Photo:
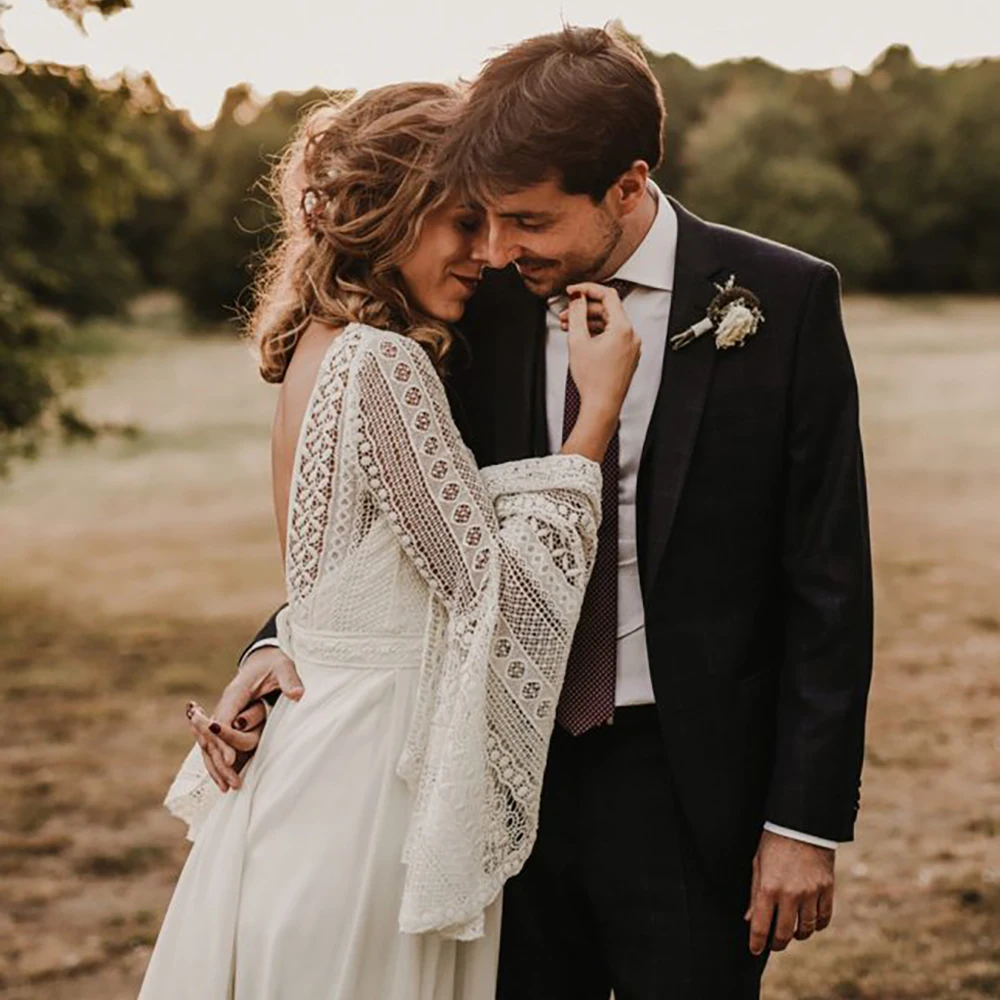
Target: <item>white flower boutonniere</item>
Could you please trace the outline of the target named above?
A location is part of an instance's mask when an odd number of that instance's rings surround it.
[[[725,286],[717,284],[718,294],[708,306],[706,318],[671,338],[672,350],[678,350],[711,330],[715,330],[714,337],[717,349],[726,349],[736,346],[743,346],[748,338],[756,333],[764,318],[759,299],[750,291],[735,284],[735,275],[731,275]]]

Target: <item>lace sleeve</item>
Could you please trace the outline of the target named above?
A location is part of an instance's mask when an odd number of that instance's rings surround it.
[[[578,456],[555,456],[512,463],[480,471],[453,424],[442,384],[424,351],[413,340],[372,330],[359,347],[354,378],[358,471],[407,553],[435,596],[416,708],[398,770],[416,794],[404,852],[407,873],[399,924],[404,932],[438,931],[454,938],[474,938],[483,933],[483,911],[525,862],[534,842],[544,765],[569,649],[595,553],[600,507],[601,472],[598,464]]]
[[[223,794],[213,782],[205,766],[200,746],[196,743],[188,753],[173,781],[164,800],[164,805],[170,813],[187,824],[186,838],[191,841],[195,840],[208,815],[216,803],[222,799]]]

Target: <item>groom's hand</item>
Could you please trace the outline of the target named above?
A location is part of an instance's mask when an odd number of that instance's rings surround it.
[[[771,951],[783,951],[792,939],[805,940],[815,932],[825,929],[831,921],[833,912],[835,851],[793,839],[765,830],[762,835],[754,861],[750,904],[744,918],[750,924],[750,951],[758,956],[765,950],[773,922],[774,928]]]
[[[223,792],[241,787],[239,771],[256,749],[266,721],[266,708],[261,697],[275,690],[296,701],[302,697],[304,689],[293,662],[275,647],[265,647],[250,653],[225,689],[210,717],[194,702],[188,704],[187,717],[202,750],[204,762],[211,777]]]

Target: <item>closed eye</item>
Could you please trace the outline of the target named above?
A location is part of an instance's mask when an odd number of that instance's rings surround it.
[[[457,228],[462,234],[473,235],[481,229],[485,222],[485,218],[481,213],[473,212],[469,212],[455,217],[455,224]]]

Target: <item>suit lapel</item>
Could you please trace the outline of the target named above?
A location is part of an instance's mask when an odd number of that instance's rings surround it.
[[[703,318],[716,291],[713,281],[720,277],[714,236],[710,227],[670,198],[678,217],[678,239],[674,286],[661,382],[642,453],[637,483],[639,571],[644,593],[649,595],[664,555],[692,454],[717,352],[710,333],[677,351],[672,350],[668,339]]]
[[[542,304],[538,311],[532,370],[531,431],[532,435],[531,452],[532,457],[543,457],[551,454],[547,421],[546,356],[547,331],[546,324],[546,307]]]
[[[506,303],[511,310],[503,316],[494,341],[496,350],[491,355],[493,372],[485,373],[495,394],[492,409],[497,460],[502,462],[547,454],[547,434],[545,426],[544,379],[545,303],[526,291],[511,267]]]

